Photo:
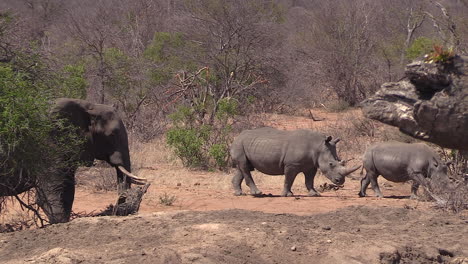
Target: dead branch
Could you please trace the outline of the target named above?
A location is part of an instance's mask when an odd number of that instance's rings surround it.
[[[314,116],[311,110],[309,110],[309,114],[311,119],[314,121],[322,121],[326,119],[324,118],[318,118],[314,117]]]

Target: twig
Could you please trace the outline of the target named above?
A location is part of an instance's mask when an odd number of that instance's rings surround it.
[[[44,222],[45,220],[41,217],[39,212],[33,207],[32,206],[25,203],[18,197],[18,195],[13,196],[16,198],[21,205],[30,210],[33,211],[33,212],[40,221],[41,225],[40,227],[44,227]]]
[[[313,121],[322,121],[326,119],[324,118],[315,118],[311,110],[309,110],[309,112],[310,116]]]

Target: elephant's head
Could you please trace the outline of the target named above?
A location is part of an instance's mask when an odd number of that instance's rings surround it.
[[[114,108],[110,106],[98,104],[93,104],[84,100],[74,99],[66,99],[62,98],[57,100],[51,112],[59,117],[68,119],[74,126],[78,128],[77,132],[85,138],[85,145],[80,156],[81,161],[90,166],[95,159],[104,160],[116,169],[119,194],[130,188],[131,183],[142,184],[145,180],[137,177],[131,173],[131,166],[127,134],[126,130],[122,121]],[[69,220],[72,205],[74,196],[74,175],[75,169],[66,169],[57,174],[45,179],[38,183],[38,201],[51,221],[52,222],[65,222]]]
[[[340,160],[337,154],[336,147],[337,143],[341,140],[337,138],[333,140],[331,136],[328,136],[321,143],[318,160],[319,167],[326,177],[334,183],[339,185],[344,184],[346,176],[360,168],[360,165],[350,168],[346,168],[344,162]]]

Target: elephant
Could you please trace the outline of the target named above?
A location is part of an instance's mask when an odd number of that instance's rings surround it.
[[[281,196],[293,196],[291,188],[298,173],[303,172],[305,176],[305,184],[310,196],[321,196],[314,188],[314,180],[316,173],[319,168],[329,180],[330,179],[333,183],[341,185],[345,183],[345,176],[359,169],[360,165],[350,168],[346,168],[343,161],[339,160],[336,150],[336,146],[340,139],[338,138],[334,139],[321,133],[306,129],[291,131],[284,131],[269,127],[241,131],[240,135],[235,138],[231,146],[230,152],[233,165],[236,169],[236,173],[232,180],[235,196],[243,195],[241,184],[244,179],[249,188],[252,195],[262,195],[261,191],[257,188],[250,172],[255,169],[268,175],[285,175],[284,189]]]
[[[67,166],[47,175],[38,175],[34,176],[28,175],[21,170],[14,175],[0,178],[0,196],[13,196],[34,188],[36,192],[36,201],[48,218],[51,224],[69,222],[75,193],[75,172],[79,163],[90,167],[95,159],[103,160],[116,169],[118,188],[119,195],[129,189],[133,184],[143,185],[147,180],[131,174],[131,165],[127,133],[124,125],[115,108],[107,105],[93,103],[80,99],[58,98],[50,111],[54,118],[62,118],[69,121],[75,128],[79,136],[83,137],[81,149],[76,151],[78,152],[76,165]],[[51,135],[52,140],[58,135]],[[56,131],[53,133],[61,133],[61,131]]]

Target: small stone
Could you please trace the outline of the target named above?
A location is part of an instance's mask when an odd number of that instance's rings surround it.
[[[249,231],[251,229],[249,228],[245,228],[246,231]]]
[[[360,232],[360,228],[357,228],[356,232]]]
[[[193,184],[195,185],[193,186],[200,186],[200,183],[198,182]]]
[[[326,226],[321,229],[325,230],[331,230],[331,227],[327,226]]]
[[[332,243],[332,240],[328,240],[325,242],[329,243]]]
[[[177,187],[178,185],[179,187],[183,185],[181,183],[177,183]]]
[[[265,225],[267,224],[267,222],[263,222],[260,224]]]
[[[291,249],[291,251],[296,251],[297,247],[296,249],[296,246],[292,246]]]

